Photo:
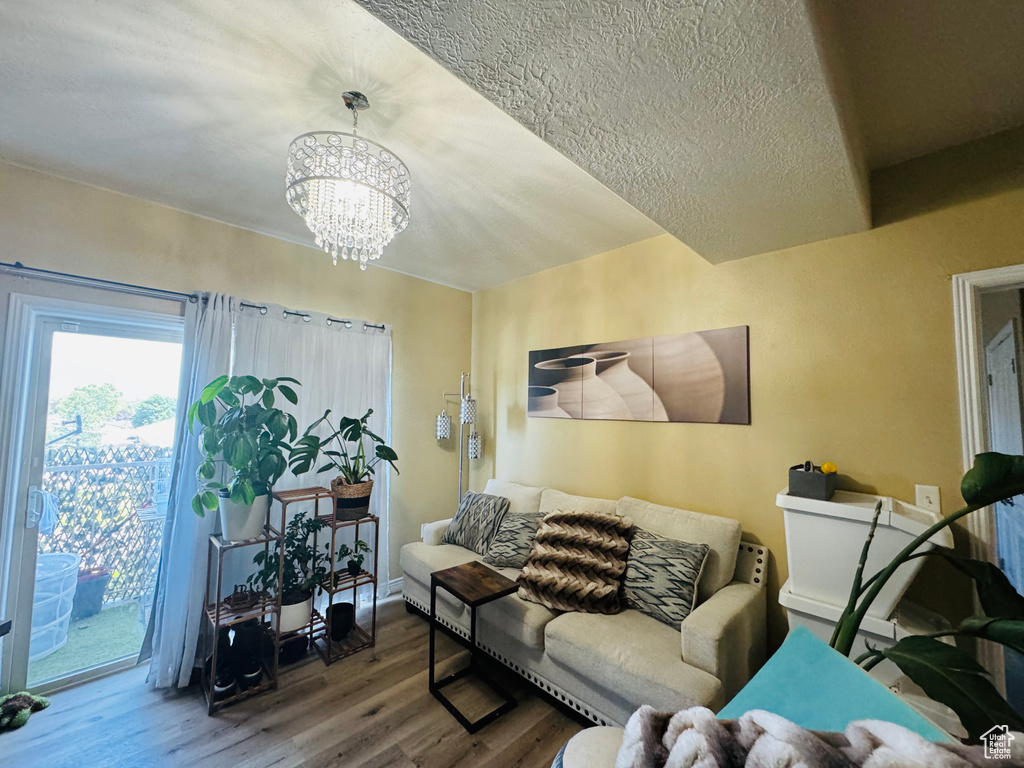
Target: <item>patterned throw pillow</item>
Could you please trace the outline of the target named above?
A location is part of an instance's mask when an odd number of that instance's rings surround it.
[[[661,537],[637,527],[634,532],[629,552],[626,572],[623,582],[623,596],[628,606],[666,624],[676,626],[689,615],[696,603],[698,583],[710,549],[707,544],[696,544]]]
[[[629,535],[634,525],[629,518],[593,512],[564,512],[555,510],[545,515],[540,524],[529,556],[517,580],[519,597],[555,610],[613,614],[620,612],[619,593],[629,547]]]
[[[544,513],[505,514],[491,541],[483,561],[491,566],[522,569],[530,552],[539,525]]]
[[[509,500],[503,497],[495,496],[467,491],[462,500],[455,516],[441,540],[441,544],[455,544],[471,550],[479,554],[486,554],[492,537],[509,507]]]

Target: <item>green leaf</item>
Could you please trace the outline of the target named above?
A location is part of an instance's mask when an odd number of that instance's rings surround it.
[[[228,382],[229,378],[226,374],[214,380],[204,388],[201,394],[199,402],[204,405],[208,404],[215,399]]]
[[[218,500],[216,495],[210,491],[204,491],[202,494],[202,503],[205,508],[212,511],[218,509]]]
[[[278,390],[290,403],[297,404],[298,400],[298,396],[294,389],[286,385],[279,385]]]
[[[278,385],[278,379],[271,379],[263,378],[262,381],[264,387],[268,389],[272,389]]]
[[[391,448],[385,445],[378,445],[375,450],[376,456],[381,459],[389,462],[398,461],[398,454]]]
[[[301,383],[297,379],[290,377],[285,376],[277,377],[277,381],[282,382],[286,382],[301,386]]]
[[[195,514],[200,517],[205,517],[205,509],[202,503],[201,496],[200,494],[196,494],[192,500],[192,508]]]
[[[236,395],[226,387],[219,393],[218,397],[226,407],[235,408],[239,406],[240,402]]]
[[[242,377],[247,391],[254,393],[258,392],[264,388],[260,380],[254,376],[248,375],[243,377]]]
[[[974,616],[966,619],[960,623],[958,629],[961,633],[1003,644],[1019,653],[1024,654],[1024,619],[1004,618],[995,618],[987,616]]]
[[[217,417],[217,412],[215,402],[205,402],[200,404],[197,410],[197,415],[200,422],[205,426],[211,426],[216,423]]]
[[[908,636],[882,652],[931,698],[952,708],[973,740],[977,740],[994,725],[1005,724],[1012,730],[1024,730],[1024,719],[1009,706],[986,677],[987,673],[973,658],[957,648],[930,637],[920,636]]]
[[[206,480],[212,480],[216,473],[216,469],[213,461],[207,460],[199,467],[199,477]]]
[[[256,495],[253,484],[250,481],[246,480],[241,482],[244,504],[250,505],[254,503]]]
[[[194,433],[194,426],[200,402],[196,401],[189,407],[187,415],[189,428],[190,433]]]
[[[289,413],[287,417],[288,421],[288,439],[293,442],[296,440],[297,434],[297,422],[294,416]]]
[[[1019,594],[998,566],[986,561],[960,557],[945,549],[938,549],[933,552],[942,556],[953,566],[974,580],[981,605],[986,615],[993,617],[1024,619],[1024,596]]]
[[[961,482],[961,495],[969,505],[985,506],[1024,493],[1024,456],[1008,455],[996,452],[986,452],[975,455],[974,465],[964,476]]]
[[[264,407],[269,409],[274,407],[275,398],[272,389],[266,389],[263,393],[262,398],[262,402]]]

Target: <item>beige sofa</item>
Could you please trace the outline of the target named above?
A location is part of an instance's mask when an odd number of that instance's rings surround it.
[[[599,725],[621,725],[644,702],[667,712],[701,704],[717,711],[745,684],[764,661],[766,649],[766,599],[764,587],[769,553],[763,546],[740,542],[741,528],[736,520],[670,508],[627,497],[617,501],[569,495],[556,490],[490,480],[483,492],[510,498],[509,513],[589,510],[629,516],[637,526],[667,537],[709,545],[710,553],[698,587],[699,604],[677,629],[632,609],[613,616],[558,612],[511,595],[478,608],[478,642],[481,649]],[[458,546],[439,543],[451,519],[425,525],[423,540],[402,547],[403,593],[409,606],[428,613],[430,573],[481,558],[479,554]],[[438,619],[455,632],[468,637],[469,612],[463,604],[444,590],[437,590]],[[514,580],[519,573],[514,569],[497,569]]]

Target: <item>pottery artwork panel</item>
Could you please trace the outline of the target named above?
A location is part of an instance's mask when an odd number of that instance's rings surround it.
[[[536,418],[565,418],[589,420],[626,420],[750,424],[749,365],[749,327],[738,326],[724,329],[530,351],[529,356],[528,396],[527,415]]]

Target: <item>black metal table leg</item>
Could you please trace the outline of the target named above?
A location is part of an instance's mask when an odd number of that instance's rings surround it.
[[[469,733],[474,733],[518,705],[514,697],[487,674],[477,662],[476,623],[476,605],[470,605],[470,636],[468,646],[465,638],[441,625],[437,619],[436,604],[436,592],[439,585],[432,576],[431,583],[431,600],[429,622],[429,659],[428,688],[430,692]],[[472,673],[502,699],[504,703],[475,721],[469,721],[442,692],[442,688]],[[435,631],[439,627],[469,649],[469,666],[438,681],[435,677]]]

